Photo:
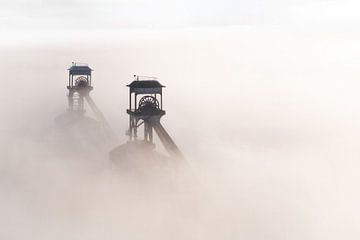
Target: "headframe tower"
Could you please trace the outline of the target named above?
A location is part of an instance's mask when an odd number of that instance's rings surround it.
[[[101,124],[107,135],[111,140],[116,138],[113,133],[108,122],[89,94],[93,90],[92,81],[92,69],[86,64],[73,62],[71,67],[68,70],[69,72],[67,89],[69,90],[68,95],[68,110],[71,114],[82,115],[85,113],[85,109],[84,105],[85,99],[96,117]]]
[[[129,107],[126,112],[129,114],[129,128],[127,132],[130,141],[143,141],[148,144],[153,144],[153,131],[155,131],[165,148],[171,156],[178,157],[182,157],[182,154],[177,146],[160,122],[161,117],[166,113],[163,109],[163,100],[162,91],[165,86],[164,86],[154,78],[135,76],[135,80],[126,86],[129,87]],[[144,131],[142,139],[139,139],[139,129],[142,125]]]
[[[82,114],[85,113],[84,102],[84,98],[89,95],[90,91],[94,89],[91,85],[91,73],[93,70],[86,64],[79,64],[73,62],[71,67],[69,69],[69,76],[67,89],[69,90],[68,97],[68,101],[69,105],[68,110],[70,112]]]

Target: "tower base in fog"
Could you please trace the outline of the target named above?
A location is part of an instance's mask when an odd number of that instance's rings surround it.
[[[145,177],[159,174],[173,175],[176,171],[176,161],[154,150],[156,145],[145,141],[128,141],[128,142],[119,146],[110,152],[110,159],[113,165],[113,168],[123,173],[130,174],[134,174],[137,176],[141,176]]]
[[[169,166],[171,163],[170,158],[156,151],[155,150],[155,144],[143,141],[129,141],[124,144],[120,145],[110,152],[110,160],[116,165],[124,169],[138,169],[150,167]]]
[[[55,118],[55,125],[49,137],[48,142],[60,151],[64,153],[68,153],[69,155],[76,154],[89,154],[92,152],[100,151],[99,150],[106,147],[107,143],[107,137],[103,130],[101,123],[85,115],[74,112],[67,112],[62,114]]]

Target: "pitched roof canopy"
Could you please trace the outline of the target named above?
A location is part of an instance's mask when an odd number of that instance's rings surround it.
[[[127,87],[134,88],[159,88],[166,87],[159,82],[155,80],[136,80],[131,83],[127,85]]]
[[[91,75],[91,71],[94,71],[88,66],[82,65],[80,66],[74,65],[72,66],[68,69],[70,74],[75,75]]]
[[[164,86],[157,81],[155,80],[136,80],[126,86],[130,88],[130,93],[136,92],[134,93],[138,94],[162,94],[162,88],[166,86]]]

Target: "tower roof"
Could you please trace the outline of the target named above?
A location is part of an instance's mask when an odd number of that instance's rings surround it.
[[[130,89],[130,93],[143,94],[157,94],[157,93],[161,94],[162,92],[162,88],[166,86],[160,85],[162,84],[155,80],[136,80],[134,81],[128,85],[125,86],[128,86]]]
[[[137,88],[159,88],[166,87],[159,82],[155,80],[136,80],[126,86],[134,89]]]
[[[70,74],[75,75],[90,75],[92,70],[89,66],[85,65],[77,65],[75,64],[73,65],[68,69]]]

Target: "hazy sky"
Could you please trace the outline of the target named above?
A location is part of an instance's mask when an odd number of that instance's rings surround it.
[[[71,239],[75,240],[94,239],[192,239],[181,236],[182,228],[195,229],[201,239],[239,239],[318,240],[359,239],[360,205],[359,176],[360,96],[360,33],[360,2],[353,0],[221,0],[119,0],[0,0],[0,70],[1,74],[0,119],[0,239]],[[91,158],[67,154],[70,145],[80,146],[87,137],[71,127],[65,133],[53,127],[55,117],[67,112],[67,69],[72,61],[88,63],[94,69],[92,97],[104,114],[119,137],[119,145],[126,141],[128,94],[126,86],[132,79],[133,74],[156,76],[166,87],[164,94],[164,108],[167,112],[162,123],[192,165],[199,191],[187,201],[186,195],[152,200],[133,193],[109,172],[108,150],[95,154],[91,151],[80,151]]]
[[[0,28],[2,32],[13,32],[30,30],[51,30],[55,31],[107,29],[112,30],[119,30],[133,28],[148,28],[153,29],[166,28],[202,27],[243,25],[258,26],[268,25],[281,26],[289,26],[293,28],[311,28],[315,27],[330,28],[346,28],[352,31],[360,24],[360,18],[357,11],[360,6],[360,2],[353,0],[273,0],[269,1],[263,0],[224,0],[220,1],[210,0],[155,0],[151,1],[143,0],[34,0],[18,0],[8,1],[0,0]]]

